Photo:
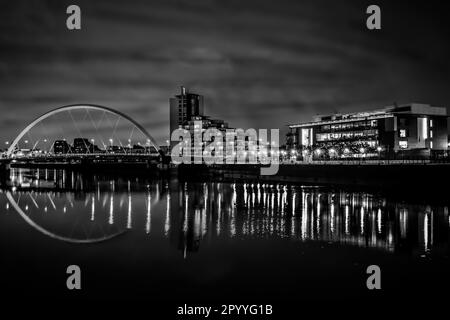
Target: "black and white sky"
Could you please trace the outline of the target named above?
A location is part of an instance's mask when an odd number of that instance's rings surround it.
[[[178,92],[180,84],[206,97],[206,114],[227,120],[232,127],[252,128],[286,128],[286,124],[310,120],[314,114],[366,110],[394,103],[419,102],[448,107],[450,102],[450,29],[445,1],[400,1],[248,0],[162,0],[29,1],[0,1],[0,140],[12,140],[22,127],[41,114],[55,107],[79,102],[105,105],[126,113],[138,121],[162,144],[168,138],[169,98]],[[382,30],[370,31],[365,27],[366,9],[369,4],[378,4],[382,11]],[[71,4],[80,5],[82,13],[82,31],[69,31],[66,27],[66,7]]]

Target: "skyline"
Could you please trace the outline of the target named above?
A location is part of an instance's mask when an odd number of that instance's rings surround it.
[[[74,32],[65,29],[65,8],[70,2],[53,3],[48,1],[28,3],[20,1],[1,11],[0,90],[1,132],[3,140],[12,140],[27,123],[52,108],[73,103],[91,103],[104,105],[128,114],[146,127],[161,145],[166,140],[169,126],[169,98],[176,94],[180,85],[186,85],[191,91],[205,96],[205,114],[226,120],[232,127],[281,128],[283,137],[289,123],[310,120],[314,114],[368,110],[394,103],[420,102],[447,107],[450,100],[450,94],[447,89],[450,82],[449,46],[448,42],[449,28],[444,22],[445,10],[430,10],[431,4],[388,4],[381,0],[383,29],[373,33],[364,28],[366,1],[352,1],[342,4],[284,1],[279,6],[266,1],[233,2],[209,1],[186,2],[137,1],[130,5],[117,2],[78,2],[82,10],[82,30]]]

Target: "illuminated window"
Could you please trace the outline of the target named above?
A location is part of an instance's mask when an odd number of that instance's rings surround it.
[[[418,124],[417,131],[418,129],[418,140],[421,141],[422,141],[428,138],[428,124],[429,124],[426,118],[417,118]]]
[[[408,142],[406,141],[399,141],[399,147],[402,149],[407,149],[408,147]]]
[[[433,138],[433,132],[434,131],[430,130],[430,138]]]
[[[431,118],[430,123],[430,128],[433,127],[433,120]]]
[[[434,148],[433,147],[433,141],[430,141],[430,149]]]
[[[406,136],[406,129],[401,129],[400,132],[400,137],[405,138]]]

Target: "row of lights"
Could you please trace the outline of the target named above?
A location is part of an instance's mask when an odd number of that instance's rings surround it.
[[[264,155],[264,153],[260,151],[256,152],[255,151],[251,151],[247,152],[248,151],[243,151],[242,155],[243,154],[245,156],[249,154],[253,155],[257,154],[259,156]],[[267,152],[271,155],[280,155],[280,151],[271,151],[273,150]],[[232,150],[231,155],[235,156],[237,152],[233,151]],[[287,153],[285,151],[281,151],[281,154],[284,155]],[[205,150],[204,152],[203,150],[203,154],[207,154],[209,152]]]
[[[297,150],[293,149],[292,148],[290,152],[292,156],[296,156],[297,154]],[[338,152],[333,148],[332,148],[327,151],[331,154],[334,154]],[[350,153],[350,149],[348,148],[344,148],[343,153],[347,154]],[[362,147],[359,150],[360,153],[365,153],[366,151],[366,149]],[[320,149],[316,149],[315,151],[319,156],[322,152],[322,150]],[[377,149],[378,152],[380,152],[383,150],[382,147],[378,146]],[[308,151],[304,149],[303,154],[308,154]],[[286,151],[282,151],[282,155],[286,155]]]
[[[111,138],[110,137],[109,141],[111,145],[113,144],[114,140]],[[93,144],[95,143],[95,139],[90,139],[91,143]],[[10,143],[9,141],[5,141],[5,145],[10,145]],[[28,140],[24,140],[24,143],[27,144],[30,142]],[[147,144],[150,144],[150,140],[148,138],[147,140]],[[49,140],[45,139],[42,141],[45,143]],[[128,139],[128,143],[131,144],[131,139]],[[141,145],[140,141],[139,143],[138,141],[138,145]],[[64,141],[66,141],[65,137],[63,140]]]

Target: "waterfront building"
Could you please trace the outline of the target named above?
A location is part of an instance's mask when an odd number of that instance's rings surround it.
[[[53,145],[53,148],[54,154],[66,154],[71,152],[71,147],[67,142],[66,140],[56,140]]]
[[[181,92],[174,97],[169,99],[170,109],[170,132],[169,137],[174,130],[181,128],[187,125],[189,121],[191,121],[192,117],[199,117],[203,116],[204,112],[204,96],[193,93],[189,93],[187,89],[183,86],[181,86]],[[171,148],[177,143],[174,141],[171,142]]]
[[[72,149],[73,153],[77,154],[94,153],[100,151],[100,149],[88,139],[84,138],[75,138],[74,140]]]
[[[190,132],[191,138],[190,144],[192,148],[191,155],[194,155],[194,135],[201,135],[203,139],[203,134],[207,129],[212,128],[220,130],[223,134],[225,136],[227,128],[229,129],[228,123],[220,119],[214,119],[211,117],[204,114],[204,100],[203,96],[189,92],[186,88],[182,86],[180,94],[169,100],[170,104],[170,136],[175,129],[184,129]],[[177,141],[171,141],[170,144],[171,148],[179,142]],[[205,148],[203,143],[202,150]]]
[[[439,155],[443,156],[447,154],[448,146],[447,110],[443,107],[436,107],[425,104],[412,103],[408,104],[389,106],[378,110],[343,114],[336,114],[316,116],[311,122],[298,123],[289,125],[290,130],[286,138],[286,145],[287,151],[291,157],[300,157],[304,159],[332,159],[394,156],[399,155],[413,157],[428,157],[432,155]]]

